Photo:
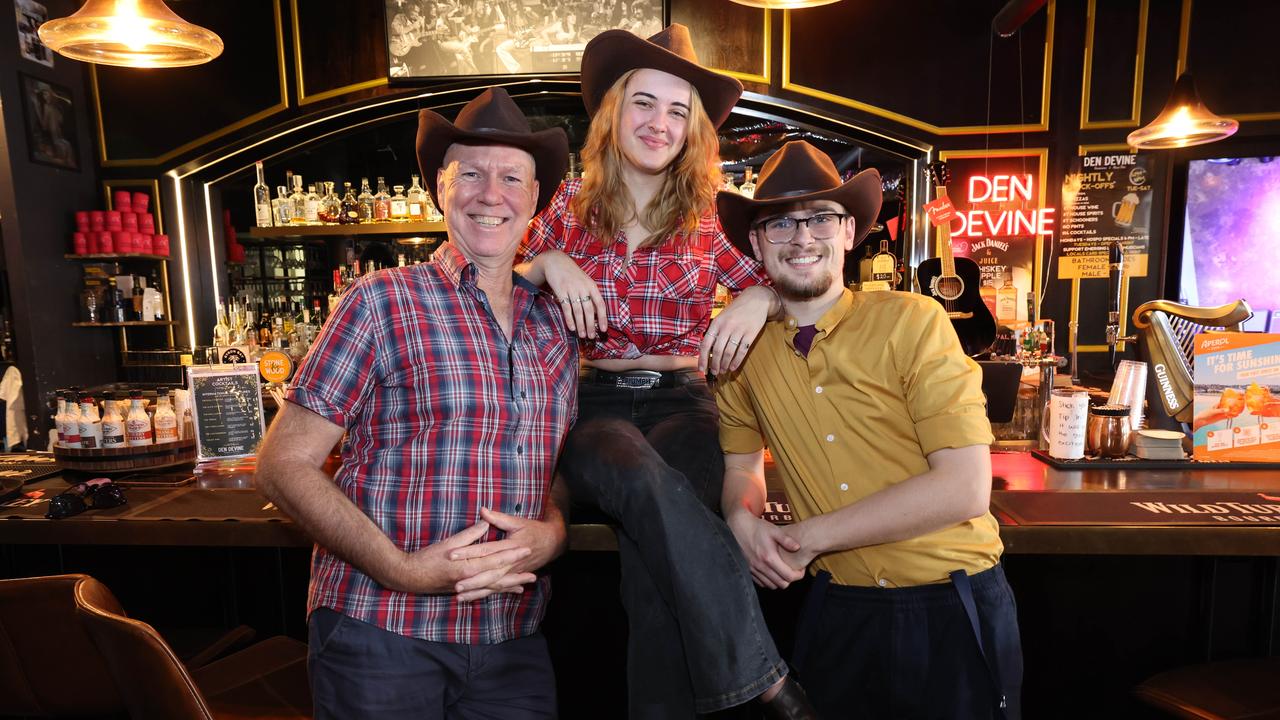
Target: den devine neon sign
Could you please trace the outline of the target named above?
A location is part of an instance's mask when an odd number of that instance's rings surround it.
[[[955,212],[955,217],[960,218],[957,226],[952,228],[952,236],[981,237],[1050,235],[1054,232],[1055,209],[1050,207],[1034,208],[993,210],[973,209]],[[1017,175],[972,176],[968,184],[968,201],[971,205],[981,203],[1007,203],[1014,200],[1031,204],[1033,184],[1031,174]]]

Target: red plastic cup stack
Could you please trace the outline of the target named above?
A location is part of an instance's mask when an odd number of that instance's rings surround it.
[[[104,254],[111,254],[115,252],[115,247],[113,239],[113,233],[106,231],[92,234],[97,236],[96,252]]]
[[[154,235],[154,254],[162,256],[168,257],[170,253],[168,236],[164,234]]]
[[[113,210],[121,212],[130,212],[134,211],[132,204],[132,192],[125,190],[117,190],[113,192]]]
[[[88,233],[84,232],[75,232],[73,235],[73,253],[82,255],[90,253],[90,249],[88,237]]]
[[[132,210],[140,214],[147,213],[148,211],[150,198],[149,194],[141,192],[133,192],[131,198]]]

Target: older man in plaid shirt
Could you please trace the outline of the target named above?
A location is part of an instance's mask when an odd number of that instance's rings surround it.
[[[310,593],[310,668],[317,718],[555,717],[554,679],[544,639],[537,632],[548,597],[548,580],[536,571],[565,549],[564,495],[553,478],[558,452],[576,412],[577,352],[555,301],[512,273],[513,255],[532,215],[549,200],[566,168],[567,140],[560,129],[531,133],[527,121],[502,89],[490,89],[463,108],[454,125],[432,111],[422,110],[417,144],[420,166],[445,214],[449,237],[430,264],[380,271],[360,280],[347,292],[302,365],[259,454],[259,487],[315,538]],[[345,433],[341,466],[332,479],[321,471],[326,456]]]

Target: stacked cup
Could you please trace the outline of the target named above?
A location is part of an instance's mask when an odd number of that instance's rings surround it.
[[[1146,394],[1147,374],[1147,363],[1141,361],[1121,360],[1113,381],[1108,400],[1108,405],[1127,405],[1130,409],[1130,426],[1132,431],[1140,430],[1144,418],[1143,407]]]

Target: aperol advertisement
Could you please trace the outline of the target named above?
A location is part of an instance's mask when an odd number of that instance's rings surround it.
[[[1258,462],[1280,462],[1280,333],[1204,333],[1196,336],[1194,342],[1194,457],[1199,460]],[[1157,383],[1160,369],[1156,368]]]

